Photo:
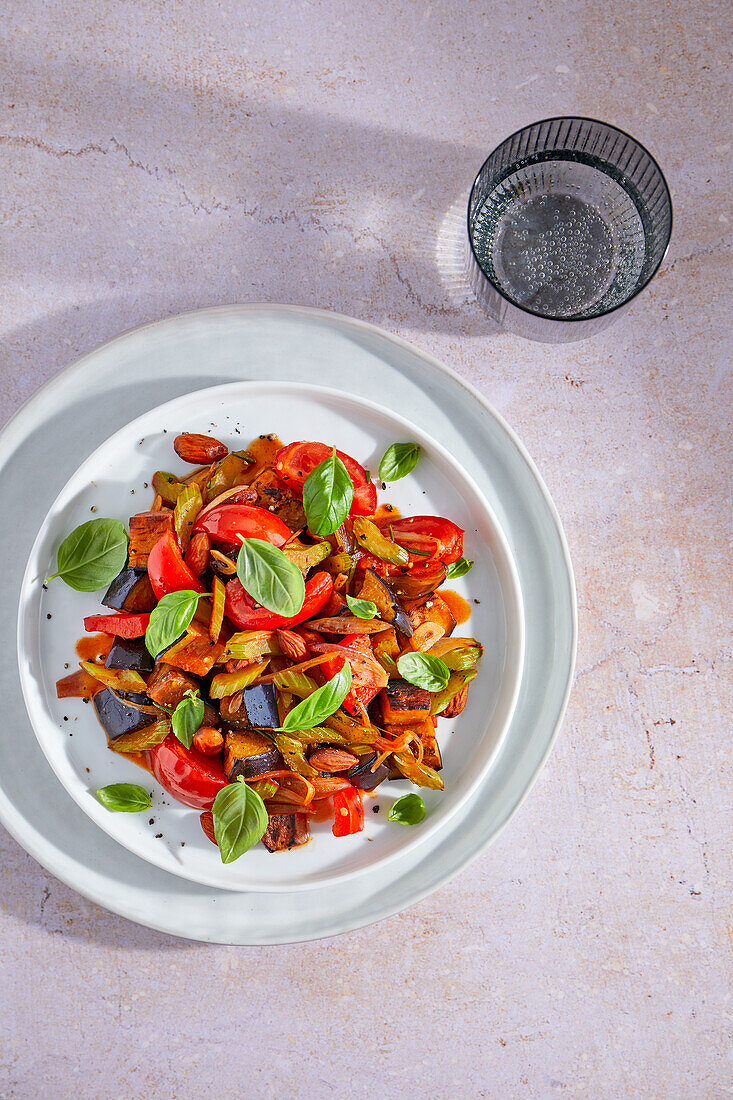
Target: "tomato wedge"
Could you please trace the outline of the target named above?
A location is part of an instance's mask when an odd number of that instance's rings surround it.
[[[439,560],[447,564],[458,560],[463,552],[463,530],[450,520],[434,516],[412,516],[399,519],[389,524],[394,541],[403,546],[410,552],[410,560],[422,564]],[[414,549],[428,552],[423,554],[413,553]]]
[[[202,810],[210,809],[219,791],[229,783],[219,758],[209,757],[185,747],[172,733],[161,744],[148,751],[153,774],[156,779],[172,796],[185,805]]]
[[[275,469],[280,479],[292,489],[301,490],[307,477],[315,467],[333,454],[333,448],[322,443],[309,441],[300,441],[288,445],[279,451],[275,458]],[[354,486],[354,495],[351,510],[351,515],[371,515],[376,511],[377,497],[376,485],[368,479],[367,471],[350,456],[337,449],[336,453],[345,466]]]
[[[415,515],[379,525],[390,534],[394,541],[408,550],[409,556],[407,569],[417,577],[431,565],[440,562],[447,564],[458,560],[463,552],[463,530],[451,521],[441,517]],[[360,558],[358,564],[360,571],[371,567],[380,576],[393,576],[405,571],[404,567],[387,563],[366,552]]]
[[[363,661],[355,656],[347,655],[352,671],[352,686],[342,705],[349,714],[358,715],[388,682],[388,675],[375,659],[368,636],[353,634],[347,636],[337,645],[364,653]],[[345,659],[334,650],[332,655],[321,666],[324,675],[328,680],[334,677],[343,667]],[[316,643],[313,651],[318,651],[319,647]]]
[[[262,507],[238,503],[224,503],[197,520],[193,528],[194,532],[205,531],[213,542],[238,545],[240,535],[246,538],[257,538],[280,547],[294,536],[292,530],[275,515]]]
[[[333,793],[333,802],[335,814],[332,832],[334,836],[340,837],[357,833],[363,830],[364,822],[362,792],[351,786]]]
[[[139,638],[145,635],[150,617],[150,613],[134,614],[119,613],[121,614],[105,614],[89,616],[84,619],[85,630],[89,633],[101,632],[127,639]]]
[[[225,615],[241,630],[258,629],[271,630],[298,624],[310,618],[318,612],[328,600],[333,589],[333,579],[327,572],[318,572],[306,582],[304,603],[299,613],[291,617],[279,615],[256,603],[242,585],[238,578],[234,578],[226,584],[225,605]]]
[[[158,601],[167,593],[185,590],[200,592],[207,591],[199,579],[195,576],[184,562],[177,538],[173,532],[167,531],[153,546],[148,559],[147,568],[152,589]]]

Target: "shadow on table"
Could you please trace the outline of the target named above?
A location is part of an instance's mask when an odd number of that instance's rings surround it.
[[[137,951],[179,950],[200,945],[134,923],[97,905],[79,894],[54,877],[23,852],[16,861],[21,867],[22,888],[4,890],[0,899],[0,909],[9,917],[23,924],[43,929],[50,935],[58,935],[106,947]],[[9,836],[2,847],[16,844]]]
[[[486,150],[329,115],[293,104],[255,102],[244,96],[172,82],[156,84],[97,53],[88,65],[67,54],[41,59],[31,43],[16,36],[8,63],[17,102],[29,105],[24,117],[41,118],[51,102],[59,115],[38,134],[18,117],[17,129],[1,138],[7,156],[20,160],[28,217],[19,217],[4,258],[6,269],[41,302],[62,301],[63,307],[20,325],[0,338],[0,361],[10,382],[30,372],[40,381],[123,329],[206,304],[278,302],[319,306],[386,326],[484,337],[496,331],[472,298],[463,275],[465,205],[471,182]],[[188,947],[188,942],[123,921],[74,893],[28,857],[20,856],[22,888],[2,891],[0,905],[13,919],[57,933],[116,947],[147,950]],[[90,449],[139,412],[198,385],[196,379],[162,386],[152,378],[147,385],[121,386],[109,396],[110,420],[103,424],[80,408],[71,430],[84,432]],[[41,432],[37,440],[39,469],[51,459],[60,482],[68,476],[63,455],[46,453]],[[33,179],[50,179],[54,203],[34,211]],[[18,768],[27,776],[46,764],[34,739]],[[29,546],[36,532],[24,530],[21,506],[12,534],[14,546]],[[39,808],[23,805],[19,811],[35,824]],[[40,833],[53,843],[52,814]],[[220,380],[207,375],[198,384],[211,385]],[[5,717],[27,723],[25,713]],[[74,114],[63,115],[73,98]],[[67,812],[84,816],[72,803]]]
[[[7,156],[22,160],[24,176],[32,181],[44,171],[56,199],[27,232],[21,219],[4,263],[29,288],[51,281],[78,303],[59,313],[33,321],[5,337],[0,347],[4,360],[18,356],[45,375],[122,328],[201,305],[256,301],[315,305],[379,323],[421,330],[484,336],[496,331],[472,297],[464,276],[465,208],[472,180],[487,150],[429,137],[326,114],[291,103],[261,103],[227,90],[182,83],[151,83],[146,76],[98,55],[86,66],[68,56],[39,63],[37,54],[16,38],[9,65],[17,99],[35,105],[43,87],[43,103],[64,103],[73,88],[74,124],[62,112],[42,137],[23,128],[1,138]]]
[[[56,850],[72,875],[80,862],[88,864],[84,877],[92,890],[96,878],[95,859],[101,870],[111,865],[118,868],[120,893],[140,891],[145,866],[92,826],[79,807],[58,788],[59,798],[47,799],[38,794],[57,782],[35,739],[18,689],[5,695],[3,717],[6,729],[25,733],[12,743],[8,736],[0,744],[0,763],[4,781],[14,793],[13,809],[22,821],[33,821],[35,840],[41,849]],[[0,894],[0,908],[19,921],[45,928],[50,932],[108,945],[140,949],[181,948],[188,942],[123,920],[73,892],[29,857],[20,856],[22,869],[14,882],[6,869],[5,888]],[[24,454],[30,449],[41,470],[53,470],[53,476],[40,479],[36,490],[42,507],[50,507],[59,485],[71,475],[76,461],[57,446],[66,431],[83,432],[90,453],[105,437],[141,412],[180,394],[230,379],[212,374],[199,377],[152,378],[147,382],[124,383],[107,392],[108,414],[104,421],[98,417],[99,397],[78,400],[72,425],[65,407],[26,435],[21,443]],[[4,592],[19,592],[28,551],[36,535],[36,522],[12,489],[21,483],[18,448],[0,465],[0,477],[13,510],[13,524],[0,527],[0,558]],[[15,651],[15,615],[0,619],[0,645],[6,653]],[[172,899],[182,882],[173,876],[165,876]],[[17,675],[17,670],[5,669],[5,676]],[[63,848],[58,848],[62,834],[65,839]]]

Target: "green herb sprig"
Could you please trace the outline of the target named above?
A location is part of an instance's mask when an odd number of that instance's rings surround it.
[[[286,733],[314,728],[336,712],[342,704],[351,687],[352,677],[349,660],[344,660],[343,668],[330,680],[296,705],[285,717],[281,730]]]
[[[332,455],[313,469],[306,479],[303,488],[303,504],[309,530],[313,536],[322,537],[330,535],[338,529],[349,514],[353,500],[354,490],[353,483],[344,464],[338,457],[334,446]]]
[[[374,601],[359,599],[346,594],[346,599],[347,605],[352,614],[361,619],[371,619],[376,617],[378,613],[378,609]]]
[[[191,748],[194,736],[201,726],[203,722],[205,710],[204,703],[196,689],[187,691],[176,707],[171,718],[171,724],[174,735],[187,748]]]
[[[419,445],[413,442],[397,442],[388,447],[381,460],[379,468],[379,477],[384,482],[393,482],[401,479],[410,474],[415,468],[421,456],[421,449]]]
[[[192,621],[199,601],[205,594],[189,590],[181,590],[163,596],[151,613],[145,636],[145,645],[151,655],[155,658],[180,638]]]
[[[232,862],[250,850],[263,837],[268,825],[268,812],[260,795],[245,783],[242,776],[238,780],[221,789],[216,796],[212,808],[215,838],[220,852],[222,862],[226,864]]]
[[[446,686],[450,677],[450,670],[442,659],[422,652],[408,652],[397,659],[397,667],[400,674],[406,681],[431,692],[442,691]]]
[[[446,568],[446,579],[457,579],[467,574],[472,568],[474,564],[473,560],[462,557],[456,561],[449,564]]]
[[[151,804],[151,794],[141,786],[133,783],[117,783],[108,785],[97,790],[97,798],[109,811],[120,812],[141,812],[149,808]]]
[[[237,559],[237,576],[247,592],[255,601],[274,613],[288,617],[296,615],[302,608],[305,596],[305,586],[302,572],[281,550],[270,543],[256,538],[245,538],[242,543]]]
[[[411,792],[397,799],[393,804],[388,813],[388,820],[397,823],[411,825],[419,824],[425,817],[427,813],[425,803],[421,796]]]
[[[127,559],[128,536],[123,523],[116,519],[98,518],[86,522],[75,528],[60,545],[57,554],[57,571],[47,578],[47,582],[58,577],[76,591],[91,592],[107,587],[124,567]]]

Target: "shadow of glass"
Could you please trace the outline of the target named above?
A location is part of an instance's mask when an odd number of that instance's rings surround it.
[[[7,134],[2,140],[21,167],[53,176],[55,201],[44,213],[44,232],[18,226],[7,261],[19,280],[29,282],[46,275],[51,262],[57,285],[79,289],[86,300],[77,318],[70,310],[59,329],[44,318],[4,337],[0,352],[6,359],[47,358],[68,345],[73,356],[109,333],[142,321],[208,304],[263,301],[321,306],[380,324],[467,335],[490,335],[493,331],[470,292],[461,265],[446,246],[448,229],[462,244],[466,230],[452,214],[465,206],[474,175],[487,150],[334,116],[296,105],[258,102],[220,86],[206,90],[181,82],[154,83],[145,70],[129,71],[100,52],[90,66],[67,54],[43,62],[43,99],[63,103],[70,88],[83,108],[73,132],[98,136],[90,141],[43,140],[30,133]],[[15,39],[10,63],[17,95],[32,104],[39,100],[38,55],[32,43]],[[116,302],[114,325],[103,324],[89,299],[90,240],[93,246],[94,296]],[[69,233],[69,225],[86,227],[87,232]],[[65,134],[63,115],[54,132]],[[161,124],[150,130],[151,113]]]

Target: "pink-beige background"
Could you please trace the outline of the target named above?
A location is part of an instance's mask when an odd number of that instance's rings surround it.
[[[9,0],[0,26],[0,395],[3,422],[45,380],[96,344],[138,323],[213,303],[271,301],[318,305],[375,322],[443,359],[482,390],[520,435],[537,461],[563,517],[575,565],[581,612],[577,681],[557,747],[530,798],[494,845],[449,885],[403,914],[356,933],[317,943],[264,949],[203,946],[149,931],[99,909],[48,875],[0,828],[0,1096],[12,1098],[330,1097],[715,1097],[731,1096],[731,798],[730,343],[730,26],[724,4],[657,0],[609,5],[552,0],[540,7],[503,2],[387,3],[94,0],[72,3]],[[653,284],[614,328],[586,343],[547,348],[493,332],[457,275],[465,201],[475,172],[492,147],[521,124],[563,112],[592,115],[628,129],[658,156],[672,189],[676,223],[668,259]]]

